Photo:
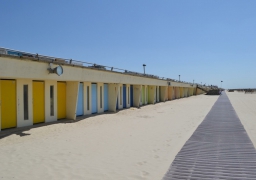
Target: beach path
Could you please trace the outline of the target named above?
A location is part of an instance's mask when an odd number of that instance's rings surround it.
[[[228,96],[224,92],[216,102],[208,114],[177,155],[174,160],[164,178],[164,180],[175,179],[240,179],[256,179],[256,150],[246,131],[229,100]]]

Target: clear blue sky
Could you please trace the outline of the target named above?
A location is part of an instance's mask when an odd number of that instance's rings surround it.
[[[56,0],[2,0],[0,6],[0,46],[30,52],[59,57],[76,59],[135,71],[143,72],[142,63],[146,64],[146,73],[177,79],[180,73],[181,80],[200,83],[220,85],[220,81],[223,80],[223,88],[229,88],[256,87],[256,0],[153,0]]]

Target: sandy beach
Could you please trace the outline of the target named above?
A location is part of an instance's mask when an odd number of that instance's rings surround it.
[[[45,179],[65,179],[114,180],[138,180],[142,179],[153,180],[162,179],[176,155],[191,135],[207,114],[219,96],[212,96],[200,95],[187,98],[160,103],[153,105],[142,106],[140,109],[132,108],[124,110],[111,114],[102,114],[95,116],[87,117],[73,123],[61,123],[34,128],[22,132],[23,136],[15,134],[0,139],[0,179],[24,179],[28,180]],[[249,134],[254,137],[255,144],[255,135],[251,116],[256,115],[247,107],[243,107],[245,109],[238,113],[249,130]],[[229,96],[236,109],[240,109],[240,102],[246,103],[247,99],[242,100],[230,94]],[[250,99],[249,95],[240,94],[247,97],[250,102],[255,104],[255,100]],[[249,115],[243,116],[244,111],[250,111]]]
[[[255,148],[256,148],[256,94],[246,94],[243,92],[226,92],[230,100],[230,101],[236,112],[248,134]]]

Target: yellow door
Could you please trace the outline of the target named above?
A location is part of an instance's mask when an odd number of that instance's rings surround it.
[[[180,98],[183,98],[183,89],[184,88],[180,87]]]
[[[45,95],[44,86],[44,82],[37,81],[33,81],[33,123],[41,123],[45,121]]]
[[[1,129],[16,127],[17,122],[16,117],[17,117],[16,110],[16,84],[15,80],[0,80],[0,88],[1,88],[0,92],[0,97],[1,115]]]
[[[57,115],[57,119],[62,119],[66,118],[66,83],[64,82],[58,82],[57,85],[57,112],[58,110]]]

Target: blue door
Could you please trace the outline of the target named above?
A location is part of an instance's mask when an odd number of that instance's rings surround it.
[[[92,113],[97,113],[97,84],[91,84],[91,86],[92,92],[91,90],[92,98]]]
[[[126,108],[126,85],[123,85],[123,108]]]
[[[133,107],[133,85],[130,85],[130,97],[131,107]]]
[[[104,111],[108,111],[108,84],[104,84]]]
[[[77,103],[76,115],[79,116],[83,115],[84,113],[83,114],[84,109],[83,104],[83,98],[84,100],[83,91],[84,91],[83,88],[83,83],[80,83],[79,86],[78,98]]]

